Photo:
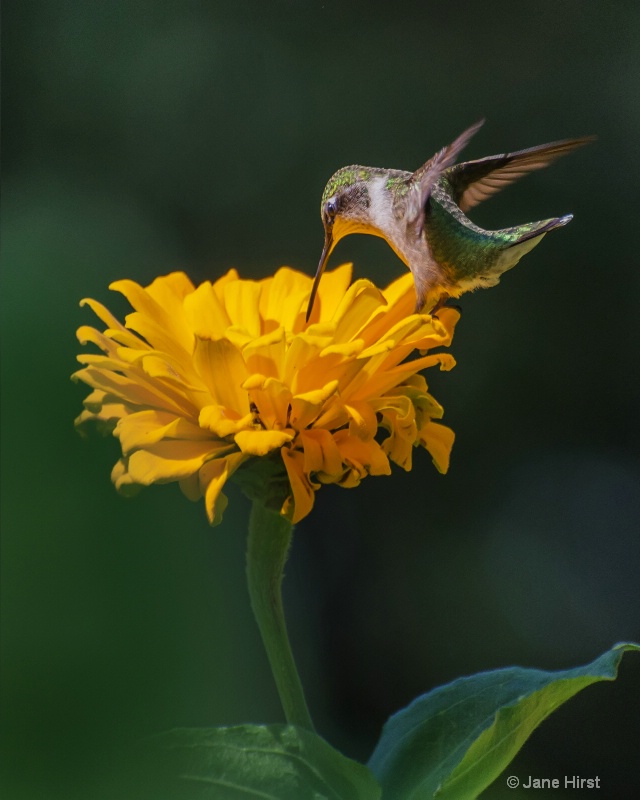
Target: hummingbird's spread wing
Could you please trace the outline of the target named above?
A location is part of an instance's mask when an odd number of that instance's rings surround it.
[[[407,207],[406,216],[407,226],[415,226],[416,237],[421,235],[424,222],[424,209],[435,184],[440,178],[445,170],[451,166],[472,137],[484,123],[484,118],[466,130],[449,145],[443,148],[421,167],[413,173],[409,180],[409,191],[407,195]]]
[[[461,163],[449,168],[446,176],[452,188],[453,199],[463,212],[465,212],[530,172],[544,168],[558,158],[594,140],[594,136],[559,141],[519,151]]]

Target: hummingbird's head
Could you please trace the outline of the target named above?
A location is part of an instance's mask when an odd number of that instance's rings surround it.
[[[373,170],[358,166],[349,166],[339,170],[330,178],[323,192],[321,204],[321,216],[325,231],[325,245],[327,236],[331,238],[331,246],[335,246],[340,239],[351,233],[370,233],[370,218],[369,214],[370,202],[369,188]]]
[[[310,315],[319,282],[333,248],[342,237],[354,233],[373,233],[369,212],[370,206],[369,186],[372,175],[372,169],[359,166],[349,166],[339,170],[330,178],[323,192],[321,204],[321,216],[325,235],[322,253],[316,274],[307,311],[307,320]]]

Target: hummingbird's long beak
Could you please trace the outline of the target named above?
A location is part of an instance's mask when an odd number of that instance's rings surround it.
[[[331,227],[325,228],[325,237],[323,250],[321,256],[313,284],[308,304],[306,316],[306,322],[308,322],[310,317],[317,292],[320,280],[334,245],[333,233]]]

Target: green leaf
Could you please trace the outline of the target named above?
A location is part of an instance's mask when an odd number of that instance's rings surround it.
[[[201,729],[175,729],[154,739],[162,751],[162,774],[180,776],[171,790],[164,789],[163,797],[179,800],[300,800],[376,800],[381,794],[380,787],[367,767],[344,756],[311,731],[290,725],[243,725],[237,727]]]
[[[628,650],[640,650],[640,645],[625,643],[617,645],[590,664],[570,670],[554,672],[520,668],[507,668],[459,679],[418,698],[388,720],[368,765],[382,786],[385,800],[415,800],[436,797],[440,800],[473,800],[499,775],[515,756],[534,729],[559,706],[586,686],[601,680],[614,680],[622,654]]]

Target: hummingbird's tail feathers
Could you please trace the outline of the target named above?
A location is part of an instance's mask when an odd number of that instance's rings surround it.
[[[524,226],[520,226],[512,231],[519,233],[516,239],[510,241],[507,247],[511,247],[522,244],[532,239],[542,236],[550,231],[568,224],[573,218],[573,214],[568,214],[563,216],[529,224]]]
[[[595,135],[558,141],[518,151],[466,162],[450,167],[446,176],[451,186],[453,199],[464,213],[468,210],[530,172],[546,167],[557,159],[595,140]]]
[[[443,148],[417,170],[409,178],[409,191],[407,201],[406,221],[408,226],[415,226],[415,234],[420,237],[424,223],[424,209],[434,186],[445,170],[453,165],[458,155],[466,146],[470,140],[486,121],[482,119],[467,129],[449,145]]]
[[[485,288],[498,284],[501,274],[514,267],[526,253],[530,251],[544,238],[545,234],[554,229],[566,225],[572,218],[572,214],[527,224],[492,232],[492,237],[498,246],[499,255],[490,270],[483,275],[481,285]]]

